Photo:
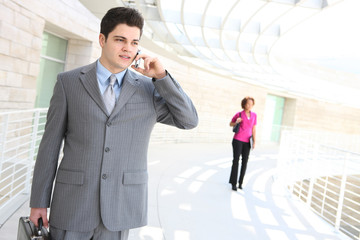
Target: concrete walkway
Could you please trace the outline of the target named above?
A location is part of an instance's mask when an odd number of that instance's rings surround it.
[[[232,149],[230,144],[219,144],[151,144],[149,150],[149,224],[145,227],[131,230],[129,240],[256,240],[265,240],[269,239],[278,240],[329,240],[350,239],[339,233],[335,233],[333,228],[309,210],[305,208],[304,204],[288,196],[277,181],[273,177],[276,173],[276,167],[277,149],[261,147],[251,152],[247,172],[244,182],[244,190],[232,191],[228,181],[232,158]],[[16,240],[16,235],[18,217],[28,215],[28,202],[5,223],[0,230],[0,240]]]

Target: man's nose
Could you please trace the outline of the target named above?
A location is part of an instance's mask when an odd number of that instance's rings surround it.
[[[131,43],[125,43],[123,46],[123,50],[124,52],[128,52],[131,51]]]

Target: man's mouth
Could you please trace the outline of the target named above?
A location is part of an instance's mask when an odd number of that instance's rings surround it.
[[[129,56],[121,55],[120,56],[121,58],[130,59],[130,57]]]

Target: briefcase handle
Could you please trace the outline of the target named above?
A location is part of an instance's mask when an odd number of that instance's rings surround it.
[[[42,218],[39,218],[38,221],[38,225],[37,232],[38,236],[42,236],[43,221]]]

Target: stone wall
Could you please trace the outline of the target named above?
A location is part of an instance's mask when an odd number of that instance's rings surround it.
[[[68,58],[65,69],[71,69],[86,64],[96,59],[100,51],[97,43],[99,28],[99,20],[91,13],[78,1],[62,0],[52,0],[54,1],[42,0],[33,1],[25,0],[1,0],[0,3],[0,75],[0,111],[7,111],[33,108],[36,96],[36,82],[40,66],[40,56],[42,44],[42,35],[45,30],[61,36],[69,40],[68,51]]]

